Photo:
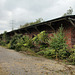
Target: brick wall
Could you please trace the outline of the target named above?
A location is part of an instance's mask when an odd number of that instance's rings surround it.
[[[65,31],[64,30],[65,34],[66,40],[69,47],[72,47],[72,35],[71,37],[72,33],[72,27],[68,26],[70,27],[67,27]]]
[[[53,36],[53,34],[54,30],[50,28],[50,27],[46,25],[43,25],[38,27],[37,26],[38,30],[33,27],[29,29],[28,28],[28,32],[22,30],[21,33],[24,35],[30,35],[28,36],[32,37],[36,35],[42,31],[44,30],[48,32],[48,36]],[[75,28],[73,27],[71,26],[73,25],[65,24],[67,25],[63,25],[64,27],[65,38],[66,36],[67,40],[66,40],[68,45],[70,46],[68,47],[73,47],[71,46],[75,44]],[[60,24],[56,25],[53,25],[56,27],[53,27],[57,33],[59,27],[62,25]],[[11,34],[11,36],[12,36],[12,35]]]
[[[73,27],[72,30],[72,35],[71,33],[72,39],[72,45],[75,45],[75,27]]]
[[[73,43],[74,45],[75,39],[74,41],[75,35],[72,34],[75,33],[75,29],[72,33],[72,26],[65,26],[64,33],[65,33],[65,37],[68,39],[66,40],[69,47],[72,47]],[[36,30],[35,29],[34,27],[33,31],[32,29],[30,33],[26,33],[31,37],[33,37],[33,35],[38,35],[36,34],[41,33]],[[45,30],[48,32],[48,36],[53,36],[53,32],[55,32],[51,29],[46,30],[48,29]],[[57,31],[59,27],[57,27],[56,33]],[[74,37],[74,38],[73,39],[73,37]]]

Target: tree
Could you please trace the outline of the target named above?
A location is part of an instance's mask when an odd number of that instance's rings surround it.
[[[64,13],[64,15],[62,16],[72,15],[73,11],[74,10],[70,7],[67,11],[68,12]]]
[[[59,51],[61,54],[60,50],[62,50],[62,53],[64,51],[66,53],[66,51],[63,50],[65,50],[67,49],[67,47],[65,35],[63,31],[63,27],[61,26],[58,31],[58,32],[53,34],[53,37],[51,37],[50,47],[53,49],[55,49],[56,55],[56,60],[58,56],[59,57],[60,56]]]

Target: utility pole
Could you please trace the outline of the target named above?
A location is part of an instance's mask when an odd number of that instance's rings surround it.
[[[14,24],[15,24],[13,19],[12,21],[11,19],[12,31],[14,30]]]

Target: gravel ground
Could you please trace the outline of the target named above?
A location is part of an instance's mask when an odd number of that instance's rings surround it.
[[[0,47],[0,75],[75,75],[75,66],[70,65],[66,65],[60,62],[59,62],[52,60],[40,57],[29,56],[22,53],[17,52],[13,50],[6,49],[2,47]]]

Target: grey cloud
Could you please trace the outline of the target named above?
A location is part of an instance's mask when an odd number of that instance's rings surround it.
[[[57,2],[58,1],[52,0],[30,0],[32,1],[28,0],[16,0],[10,1],[12,0],[7,0],[5,4],[5,8],[8,10],[12,10],[17,8],[18,7],[26,9],[33,11],[37,10],[35,11],[41,11],[46,8],[51,6]]]
[[[17,28],[21,25],[25,24],[27,22],[35,21],[35,19],[37,19],[41,17],[42,18],[45,20],[49,20],[54,18],[57,17],[62,16],[67,10],[71,6],[74,10],[73,14],[75,14],[75,0],[56,0],[58,1],[54,0],[0,0],[0,33],[4,31],[5,30],[9,31],[10,29],[11,31],[11,23],[10,25],[11,20],[14,20],[15,21],[14,26],[14,28]]]

